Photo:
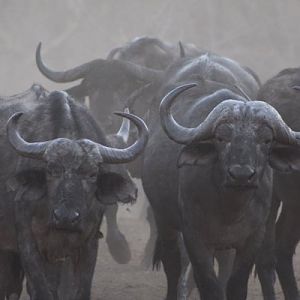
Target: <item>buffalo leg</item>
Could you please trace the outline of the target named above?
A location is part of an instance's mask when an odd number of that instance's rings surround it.
[[[229,250],[216,251],[215,256],[216,259],[218,263],[218,278],[221,284],[224,294],[225,296],[226,292],[227,283],[230,277],[232,271],[235,255],[235,250],[231,249]]]
[[[8,299],[19,299],[20,295],[22,291],[22,285],[24,276],[20,260],[17,254],[13,252],[9,251],[0,251],[0,271],[1,269],[0,276],[0,300]]]
[[[150,236],[148,240],[144,251],[144,255],[143,259],[142,264],[146,269],[149,269],[151,265],[151,256],[153,252],[157,233],[154,216],[151,206],[148,206],[147,209],[147,219],[150,229]]]
[[[9,300],[14,299],[19,299],[20,295],[21,295],[24,276],[24,272],[21,263],[19,256],[15,253],[11,252],[7,258],[7,262],[9,262],[9,270],[7,270],[6,276],[8,280],[7,295],[7,296]]]
[[[189,298],[190,296],[195,288],[196,288],[196,284],[194,278],[194,276],[191,263],[190,262],[188,267],[187,274],[187,286],[188,294]]]
[[[248,282],[251,271],[254,265],[255,260],[256,256],[258,250],[261,245],[264,235],[264,230],[260,228],[255,234],[248,238],[245,244],[241,247],[237,249],[232,274],[228,282],[227,289],[227,300],[246,300],[247,296],[248,286]]]
[[[106,241],[110,252],[115,261],[121,264],[125,264],[129,262],[131,258],[131,254],[129,245],[124,235],[120,231],[117,222],[117,217],[118,205],[114,204],[107,207],[105,214],[106,219],[107,223],[107,236]]]
[[[228,280],[229,280],[233,265],[235,254],[235,250],[231,249],[232,250],[228,250],[216,251],[215,257],[218,263],[219,268],[218,273],[218,278],[221,284],[224,295],[226,294],[226,288]],[[191,267],[190,269],[191,265],[190,262],[186,269],[186,272],[180,276],[184,276],[182,284],[187,286],[185,286],[185,287],[187,291],[187,298],[189,297],[195,287],[195,283],[193,273]]]
[[[276,268],[277,272],[286,300],[300,300],[295,277],[293,267],[293,255],[300,236],[299,215],[299,207],[286,207],[283,203],[283,208],[277,224],[276,231],[276,250],[277,264]]]
[[[170,228],[169,229],[165,223],[164,225],[160,224],[158,227],[158,235],[156,243],[153,261],[154,265],[158,265],[160,261],[162,262],[167,279],[167,295],[166,300],[177,300],[177,288],[181,272],[180,259],[180,253],[178,245],[178,232]]]
[[[19,251],[22,264],[25,272],[26,278],[30,283],[32,294],[31,300],[53,300],[55,299],[48,284],[44,269],[44,261],[40,255],[31,230],[31,224],[33,207],[29,200],[31,196],[30,190],[25,187],[21,187],[16,196],[15,203],[15,213],[17,238]],[[26,195],[27,191],[29,195]]]
[[[9,267],[7,263],[7,256],[6,251],[0,251],[0,300],[5,300],[7,292],[7,284],[8,286],[7,277],[7,273],[9,269]]]
[[[274,196],[272,200],[272,204],[270,213],[267,222],[266,227],[266,231],[264,239],[262,246],[259,251],[256,260],[256,269],[261,286],[264,300],[275,300],[275,293],[274,288],[275,278],[275,267],[276,263],[275,254],[275,231],[276,221],[278,210],[280,205],[280,201]]]
[[[190,226],[189,228],[184,228],[183,233],[185,243],[188,254],[192,264],[195,281],[200,294],[202,300],[224,300],[223,292],[220,284],[215,273],[213,265],[213,257],[212,253],[204,244],[200,238],[198,232],[194,232]]]
[[[181,260],[181,273],[179,281],[178,286],[177,296],[178,300],[187,300],[188,298],[189,293],[188,286],[188,281],[190,273],[190,263],[188,255],[186,251],[183,239],[182,234],[178,234],[178,243],[180,252]]]

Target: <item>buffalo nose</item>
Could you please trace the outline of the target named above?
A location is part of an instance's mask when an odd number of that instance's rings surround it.
[[[54,210],[53,214],[56,222],[59,223],[69,223],[74,224],[78,222],[80,218],[80,214],[78,211],[74,210],[68,210],[65,208],[58,208]]]
[[[237,164],[232,166],[228,170],[230,177],[236,181],[249,181],[254,177],[255,173],[255,171],[251,166],[247,165],[241,165]]]

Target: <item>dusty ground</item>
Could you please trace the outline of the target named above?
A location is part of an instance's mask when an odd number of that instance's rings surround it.
[[[165,277],[162,271],[145,270],[141,265],[141,261],[143,257],[143,251],[149,235],[149,227],[145,220],[145,215],[143,201],[140,201],[133,206],[129,207],[121,207],[118,221],[131,246],[132,255],[132,259],[128,265],[120,265],[115,262],[110,255],[104,240],[100,240],[100,244],[97,263],[92,292],[92,300],[163,300],[166,292],[166,282]],[[248,300],[258,300],[262,299],[258,280],[252,276],[249,283]],[[295,263],[296,273],[300,274],[300,254],[299,251],[295,258]],[[282,293],[277,286],[277,294],[278,300],[283,299]],[[189,300],[198,300],[196,291],[195,291]],[[21,300],[29,300],[28,296],[24,295]],[[105,234],[105,223],[102,230]],[[296,276],[300,282],[300,275]]]

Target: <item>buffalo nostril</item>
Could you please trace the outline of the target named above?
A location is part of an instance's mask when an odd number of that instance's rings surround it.
[[[254,176],[256,172],[255,171],[251,166],[245,165],[247,166],[238,165],[234,165],[230,167],[228,171],[229,175],[235,180],[241,180],[243,181],[248,180],[248,181],[252,179]]]
[[[236,179],[234,171],[233,172],[232,168],[229,168],[228,170],[228,174],[229,174],[231,178]]]
[[[55,209],[53,213],[54,217],[56,221],[60,221],[61,219],[61,213],[59,209]]]
[[[249,170],[249,174],[248,178],[251,179],[253,178],[256,173],[254,169],[251,168],[250,172]]]
[[[75,210],[72,214],[72,216],[70,218],[72,223],[77,223],[79,221],[80,217],[80,213],[76,211]]]

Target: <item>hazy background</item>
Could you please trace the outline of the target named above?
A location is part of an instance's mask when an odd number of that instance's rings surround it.
[[[121,45],[137,36],[155,36],[171,42],[181,41],[194,43],[199,47],[211,50],[234,59],[253,68],[263,81],[285,67],[299,66],[300,58],[300,0],[144,0],[0,0],[0,94],[7,95],[25,90],[34,82],[43,83],[47,89],[63,89],[63,85],[54,84],[42,77],[35,66],[34,53],[38,42],[43,41],[42,54],[48,65],[56,69],[69,68],[96,58],[105,58],[111,48]]]
[[[39,82],[49,89],[62,89],[68,85],[61,85],[50,82],[39,73],[35,65],[34,52],[39,41],[43,42],[42,56],[47,64],[55,69],[61,70],[72,67],[96,58],[105,58],[110,50],[138,36],[151,36],[175,43],[181,40],[232,58],[256,71],[263,81],[272,76],[282,69],[288,67],[296,67],[300,65],[300,0],[87,0],[0,0],[0,95],[8,95],[20,92],[30,87],[33,82]],[[143,205],[138,200],[138,204],[127,210],[119,218],[120,226],[128,238],[132,249],[132,261],[127,265],[119,265],[113,261],[108,252],[103,239],[100,243],[99,256],[93,286],[93,300],[105,299],[110,300],[160,300],[165,292],[165,276],[161,273],[146,271],[140,267],[143,251],[149,232],[148,226],[143,219],[139,219],[138,205]],[[256,279],[251,278],[248,300],[261,300],[260,289]],[[296,273],[300,274],[300,255],[296,259]],[[278,299],[283,299],[282,293],[277,289]],[[296,279],[300,282],[299,274]],[[27,300],[25,294],[22,299]]]

